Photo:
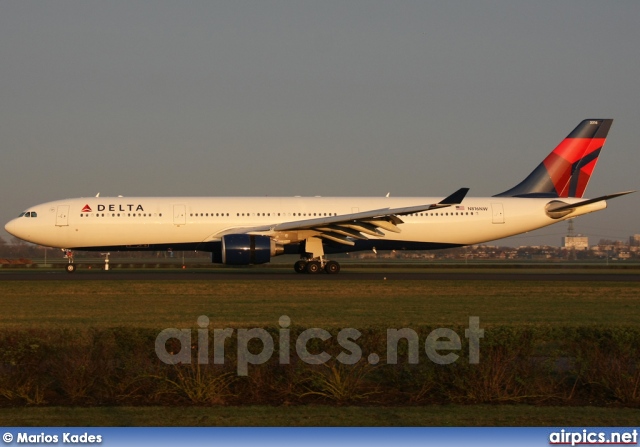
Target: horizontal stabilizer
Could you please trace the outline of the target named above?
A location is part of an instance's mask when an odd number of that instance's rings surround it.
[[[636,192],[637,191],[625,191],[595,198],[572,204],[565,204],[559,201],[557,202],[558,206],[553,206],[553,202],[548,205],[550,205],[547,210],[548,212],[559,213],[557,212],[567,211],[571,210],[594,203],[614,198]]]

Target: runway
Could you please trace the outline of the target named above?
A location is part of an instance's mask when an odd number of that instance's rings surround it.
[[[378,269],[350,271],[346,268],[334,276],[323,273],[313,275],[296,273],[282,269],[243,269],[161,270],[125,270],[97,271],[79,270],[71,274],[62,270],[32,271],[28,270],[0,271],[0,281],[184,281],[360,281],[528,281],[580,281],[613,282],[640,282],[640,273],[615,270],[608,272],[584,270],[571,270],[527,271],[515,270],[511,271],[484,269],[473,271],[457,271],[453,269],[443,272],[426,269],[425,271],[403,271],[399,269],[386,270]]]

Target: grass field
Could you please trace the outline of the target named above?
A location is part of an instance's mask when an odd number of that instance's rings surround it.
[[[448,325],[465,324],[470,316],[479,316],[482,326],[501,325],[536,325],[543,324],[569,326],[597,325],[607,327],[640,325],[638,303],[640,291],[637,283],[611,282],[456,281],[338,281],[201,281],[74,281],[70,282],[38,281],[14,281],[0,282],[0,293],[3,311],[0,315],[0,328],[57,327],[131,327],[160,329],[168,327],[195,327],[198,316],[207,314],[213,327],[254,327],[276,325],[281,315],[288,315],[297,326],[329,328],[382,326],[394,328],[416,325]]]
[[[318,327],[329,330],[347,327],[360,329],[432,326],[466,326],[470,316],[479,316],[481,327],[488,331],[495,326],[529,327],[548,326],[553,327],[640,328],[640,312],[637,305],[640,293],[637,283],[613,282],[454,281],[249,281],[245,279],[217,281],[28,281],[2,281],[0,276],[0,298],[3,308],[0,318],[0,330],[115,328],[141,328],[159,330],[170,327],[195,328],[199,315],[208,315],[211,328],[277,327],[279,316],[288,315],[295,326],[306,328]],[[282,425],[283,417],[291,425],[564,425],[640,425],[640,410],[633,408],[509,405],[427,405],[407,407],[307,406],[164,407],[111,407],[103,408],[49,407],[0,409],[0,425]]]

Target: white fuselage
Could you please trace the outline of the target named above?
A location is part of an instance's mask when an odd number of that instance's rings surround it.
[[[258,227],[330,216],[338,216],[385,208],[397,208],[436,203],[443,198],[437,197],[418,198],[292,197],[236,197],[222,198],[188,197],[154,198],[146,197],[93,197],[53,201],[29,208],[26,215],[13,220],[6,225],[7,231],[21,239],[45,246],[73,249],[123,247],[132,249],[158,245],[166,246],[220,241],[220,235],[231,229]],[[545,211],[545,206],[554,199],[541,198],[487,197],[483,198],[465,198],[460,205],[408,215],[399,216],[404,223],[399,224],[400,233],[385,231],[385,236],[368,236],[369,240],[386,240],[388,245],[398,241],[398,249],[405,242],[463,245],[482,243],[530,231],[570,218],[606,208],[606,201],[601,201],[578,208],[559,219],[550,218]],[[313,230],[261,232],[284,244],[297,242],[313,236]],[[584,199],[562,198],[568,205]]]

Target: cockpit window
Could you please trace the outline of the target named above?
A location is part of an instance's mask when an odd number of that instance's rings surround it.
[[[28,218],[33,217],[37,217],[37,212],[22,212],[19,217],[23,217],[23,216]]]
[[[35,212],[31,212],[31,217],[33,218],[37,217],[37,213]]]
[[[21,217],[25,216],[25,214],[27,213],[23,212],[17,217]]]

